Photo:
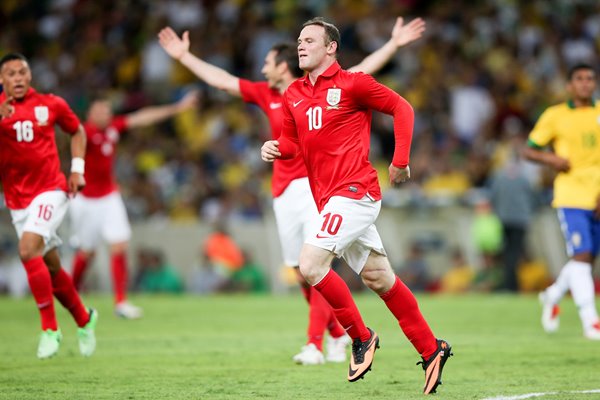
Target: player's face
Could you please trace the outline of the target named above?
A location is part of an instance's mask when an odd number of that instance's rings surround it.
[[[22,99],[28,91],[32,79],[31,72],[27,62],[22,60],[11,60],[4,64],[0,72],[0,80],[3,86],[3,90],[6,92],[7,96],[11,96],[16,99]]]
[[[569,81],[568,88],[570,92],[574,99],[585,100],[591,99],[596,88],[596,80],[595,71],[588,69],[579,69],[573,73],[571,80]]]
[[[261,71],[267,80],[268,84],[270,88],[277,88],[281,81],[282,77],[280,70],[276,64],[276,51],[270,50],[264,60],[264,64]]]
[[[316,25],[310,25],[303,28],[298,39],[298,47],[299,65],[301,69],[309,72],[314,70],[324,63],[328,54],[331,50],[333,42],[326,45],[325,30],[322,26]]]
[[[89,109],[88,114],[88,120],[93,124],[100,129],[104,129],[108,126],[112,119],[113,115],[110,103],[104,100],[99,100],[93,102]]]

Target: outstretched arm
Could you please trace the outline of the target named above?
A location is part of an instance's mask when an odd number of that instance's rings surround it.
[[[211,86],[237,96],[241,96],[239,85],[239,78],[220,68],[206,62],[189,52],[190,41],[188,31],[184,32],[181,38],[169,27],[165,27],[158,33],[159,42],[165,51],[173,58],[179,61],[199,78]]]
[[[127,128],[135,128],[147,126],[167,119],[177,114],[194,107],[198,101],[198,91],[192,91],[188,93],[177,102],[167,105],[146,107],[125,116]]]
[[[398,17],[394,26],[390,40],[380,48],[368,56],[359,64],[348,69],[353,72],[362,72],[372,74],[379,70],[389,61],[399,48],[421,37],[426,28],[425,21],[420,18],[415,19],[403,26],[403,17]]]

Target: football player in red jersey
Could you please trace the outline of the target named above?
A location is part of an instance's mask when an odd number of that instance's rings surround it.
[[[72,240],[79,248],[73,260],[73,281],[78,289],[81,285],[85,270],[94,257],[96,248],[104,241],[108,243],[115,300],[115,315],[127,319],[136,319],[142,316],[143,310],[127,300],[127,262],[126,253],[131,234],[131,230],[125,207],[116,182],[113,169],[115,148],[121,136],[126,130],[144,127],[167,119],[191,108],[197,104],[198,96],[197,91],[191,91],[175,103],[159,106],[146,107],[131,113],[114,116],[109,100],[96,100],[91,104],[84,126],[87,137],[87,149],[85,157],[87,167],[84,177],[87,184],[80,194],[71,203],[70,212],[73,234]]]
[[[346,348],[349,344],[350,340],[336,319],[330,306],[317,291],[308,284],[298,271],[298,259],[307,231],[308,223],[314,215],[318,215],[309,187],[306,168],[302,156],[285,160],[274,161],[272,183],[273,206],[285,265],[295,268],[302,291],[309,305],[309,321],[307,343],[293,359],[296,363],[306,365],[323,364],[325,360],[333,362],[342,362],[346,360]],[[282,107],[282,95],[292,82],[303,75],[303,71],[298,67],[298,58],[295,44],[278,44],[273,46],[266,56],[262,70],[267,82],[254,82],[234,76],[222,69],[203,61],[189,52],[190,43],[188,31],[181,38],[168,26],[159,33],[160,44],[170,56],[179,61],[201,79],[210,85],[236,96],[240,96],[246,102],[258,105],[266,114],[270,124],[272,138],[277,139],[280,135],[283,116]],[[396,52],[398,48],[419,38],[425,29],[425,22],[418,18],[405,25],[399,16],[394,26],[390,40],[385,45],[367,57],[359,64],[350,69],[373,73],[383,67]],[[330,334],[327,345],[327,356],[322,353],[324,333],[328,329]]]
[[[22,54],[10,53],[0,59],[0,79],[4,90],[0,95],[0,176],[4,190],[5,200],[19,239],[18,252],[27,274],[29,285],[40,314],[42,331],[37,352],[39,358],[49,358],[58,352],[62,335],[56,319],[53,296],[71,313],[77,325],[80,351],[84,356],[90,356],[96,348],[95,329],[98,316],[97,312],[84,306],[69,276],[62,267],[57,248],[62,243],[56,232],[68,208],[68,195],[74,196],[84,185],[84,159],[86,140],[85,132],[78,118],[62,98],[51,94],[40,94],[30,86],[32,75],[26,58]],[[55,139],[55,124],[71,136],[71,152],[72,156],[71,173],[67,181],[61,170]]]
[[[365,325],[346,283],[330,267],[333,257],[343,257],[351,268],[360,275],[364,283],[379,295],[396,318],[402,330],[422,357],[425,378],[424,394],[433,393],[441,382],[442,369],[452,350],[446,341],[436,338],[421,313],[414,295],[393,272],[380,237],[374,224],[381,208],[381,193],[376,172],[369,161],[369,145],[372,109],[394,116],[395,152],[389,169],[391,185],[395,186],[410,178],[409,157],[415,115],[410,104],[395,92],[375,81],[370,75],[342,70],[336,59],[341,35],[336,27],[320,18],[305,22],[298,39],[299,66],[308,74],[289,85],[283,97],[284,120],[281,136],[264,144],[261,153],[263,160],[271,162],[278,158],[286,159],[301,155],[307,167],[309,182],[319,213],[312,221],[308,236],[300,254],[300,271],[308,282],[319,291],[332,307],[338,320],[353,340],[348,380],[354,383],[371,369],[375,351],[379,346],[379,335]]]

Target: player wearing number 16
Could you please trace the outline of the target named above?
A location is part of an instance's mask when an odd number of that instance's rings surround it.
[[[371,368],[375,351],[379,346],[379,338],[376,332],[366,326],[345,281],[329,267],[334,257],[343,257],[351,268],[360,275],[364,283],[379,295],[399,323],[401,329],[422,357],[425,371],[424,394],[433,393],[441,382],[442,369],[452,350],[447,342],[436,338],[419,310],[415,297],[393,272],[374,223],[381,207],[381,194],[376,172],[368,160],[372,109],[394,116],[395,152],[389,169],[391,183],[395,185],[411,177],[408,165],[414,118],[413,110],[409,103],[396,93],[375,81],[370,75],[342,70],[336,59],[340,38],[339,30],[333,25],[318,18],[305,23],[298,39],[299,66],[308,74],[292,83],[284,94],[283,103],[284,121],[279,139],[265,142],[260,153],[263,160],[270,162],[278,158],[286,159],[301,154],[306,164],[310,186],[319,212],[310,225],[308,237],[301,250],[299,268],[304,277],[331,305],[338,320],[353,340],[348,380],[353,382],[363,377]]]
[[[62,336],[56,320],[53,296],[71,313],[78,327],[79,348],[82,355],[89,356],[94,352],[96,344],[94,331],[97,319],[97,312],[84,306],[69,276],[61,266],[57,248],[62,243],[56,232],[68,208],[68,193],[73,195],[83,188],[84,158],[86,142],[85,132],[78,118],[62,98],[49,94],[40,94],[30,87],[32,76],[27,60],[20,54],[12,53],[0,58],[0,79],[4,92],[0,94],[0,176],[4,190],[5,200],[19,239],[18,252],[27,274],[30,288],[40,313],[42,330],[37,353],[38,358],[47,358],[57,354]],[[68,182],[61,170],[55,139],[54,125],[58,125],[64,132],[71,135],[71,152],[73,159]]]

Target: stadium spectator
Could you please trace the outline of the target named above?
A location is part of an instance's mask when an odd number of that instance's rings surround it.
[[[309,306],[309,320],[307,344],[292,358],[296,363],[307,365],[322,364],[326,360],[334,362],[343,362],[346,358],[346,346],[350,344],[348,337],[337,321],[330,306],[325,302],[321,295],[308,284],[298,271],[298,259],[301,247],[306,237],[308,222],[317,212],[311,195],[307,177],[307,172],[302,157],[298,156],[288,160],[278,160],[274,163],[272,185],[273,205],[285,264],[296,269],[300,286]],[[189,32],[185,31],[180,39],[171,28],[167,27],[159,33],[160,43],[168,54],[179,61],[197,76],[210,85],[236,96],[240,96],[246,102],[256,104],[262,109],[269,119],[272,137],[277,138],[281,132],[282,110],[282,96],[284,92],[294,80],[302,76],[303,72],[298,66],[298,58],[295,44],[276,44],[268,51],[261,71],[268,82],[254,82],[234,76],[223,69],[199,59],[189,52]],[[380,69],[395,53],[398,48],[420,37],[425,28],[424,22],[419,18],[403,26],[403,18],[398,18],[388,42],[350,70],[357,71],[374,72]],[[322,356],[323,339],[326,329],[330,334],[327,347],[328,351],[327,357]]]
[[[70,212],[72,227],[72,242],[79,248],[73,260],[72,273],[74,283],[77,288],[81,287],[85,271],[94,258],[96,249],[103,242],[108,243],[114,294],[114,311],[117,316],[127,319],[141,318],[143,310],[127,300],[128,275],[127,270],[127,247],[132,233],[127,216],[126,209],[117,185],[113,170],[116,147],[121,135],[130,130],[158,123],[194,107],[197,103],[198,97],[197,92],[190,92],[175,103],[160,106],[146,107],[134,112],[122,115],[113,115],[110,101],[102,99],[95,100],[90,106],[84,127],[87,135],[87,147],[85,162],[88,167],[85,173],[86,186],[72,202]]]
[[[400,268],[396,270],[396,273],[405,285],[409,287],[413,291],[424,291],[428,289],[430,285],[429,271],[430,267],[425,258],[425,252],[422,245],[417,241],[413,241],[410,245],[408,256]]]
[[[76,195],[84,186],[84,162],[86,134],[78,118],[62,98],[51,94],[40,94],[31,86],[32,74],[27,59],[19,53],[8,53],[0,59],[0,82],[4,89],[0,96],[0,174],[6,202],[19,240],[18,247],[19,256],[26,271],[30,289],[40,313],[42,331],[37,351],[38,358],[43,359],[54,356],[58,352],[62,336],[56,318],[53,295],[70,312],[78,327],[79,350],[83,356],[93,355],[96,346],[95,329],[98,317],[97,311],[84,306],[69,275],[62,267],[57,248],[61,243],[57,230],[66,213],[70,196]],[[71,173],[67,180],[61,171],[55,140],[54,124],[60,126],[71,138]]]
[[[421,355],[425,377],[424,394],[434,393],[441,381],[442,369],[451,352],[449,344],[443,340],[436,339],[419,310],[415,297],[393,272],[374,224],[381,206],[381,193],[376,172],[368,160],[371,110],[376,110],[394,116],[395,153],[389,168],[390,184],[397,185],[411,177],[408,163],[414,118],[411,105],[396,93],[377,82],[368,74],[343,71],[336,59],[341,36],[337,27],[319,18],[306,21],[298,38],[299,66],[308,74],[289,85],[283,97],[284,120],[281,135],[278,139],[266,141],[261,150],[262,159],[270,163],[279,158],[289,159],[301,154],[306,164],[311,190],[319,212],[311,220],[309,233],[300,253],[299,262],[300,270],[307,282],[317,289],[332,307],[338,320],[353,340],[348,380],[353,382],[364,376],[371,368],[375,351],[379,346],[378,334],[367,328],[346,284],[330,267],[334,257],[344,257],[352,269],[361,276],[366,285],[380,295],[413,345]]]
[[[553,284],[540,294],[540,299],[543,305],[542,324],[545,331],[549,333],[555,332],[559,327],[559,302],[569,289],[578,309],[585,337],[592,340],[600,340],[600,323],[595,303],[594,283],[592,275],[592,265],[600,249],[600,131],[598,127],[599,122],[600,106],[593,97],[597,84],[597,76],[593,67],[587,64],[576,64],[569,71],[567,89],[570,97],[568,101],[549,107],[540,117],[529,136],[528,146],[524,153],[529,159],[549,166],[558,173],[554,181],[554,197],[552,205],[556,208],[565,240],[568,254],[570,258]],[[552,146],[553,151],[545,151],[545,146]]]
[[[182,280],[176,269],[166,261],[163,251],[146,248],[140,248],[137,252],[137,259],[135,285],[135,289],[139,291],[153,293],[181,293],[184,289]]]
[[[248,252],[244,252],[244,263],[241,268],[233,272],[229,281],[224,290],[230,292],[267,293],[269,289],[268,282],[264,274],[264,268],[253,260]]]
[[[522,160],[523,139],[517,135],[513,140],[512,153],[507,159],[502,167],[491,177],[490,190],[490,199],[494,212],[501,222],[503,233],[503,244],[501,252],[501,257],[503,262],[504,278],[503,289],[514,292],[519,290],[517,275],[519,265],[522,261],[525,253],[526,239],[528,228],[533,218],[536,202],[536,193],[527,175],[526,161]]]
[[[442,292],[453,293],[463,293],[470,290],[475,274],[474,270],[467,262],[460,248],[456,248],[452,250],[451,263],[449,269],[445,272],[440,280],[440,289]]]

